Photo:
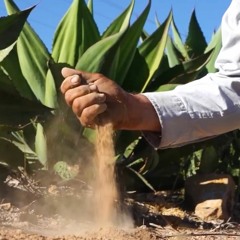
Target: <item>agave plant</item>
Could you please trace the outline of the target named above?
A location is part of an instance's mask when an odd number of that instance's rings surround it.
[[[67,172],[67,166],[80,161],[86,161],[88,154],[84,154],[83,148],[90,147],[95,135],[94,131],[81,126],[65,104],[58,89],[63,79],[60,72],[63,65],[86,71],[102,73],[114,80],[126,90],[135,92],[156,91],[168,90],[176,86],[193,80],[204,70],[210,70],[218,49],[219,41],[219,35],[215,34],[212,41],[208,46],[202,37],[201,49],[196,44],[196,37],[199,45],[199,37],[201,31],[194,13],[191,19],[188,37],[186,43],[183,43],[177,29],[171,11],[163,24],[156,25],[156,30],[150,35],[146,34],[144,27],[151,5],[151,0],[149,0],[145,8],[136,20],[130,25],[135,1],[131,0],[129,5],[108,27],[102,35],[98,30],[93,11],[93,1],[89,1],[87,6],[84,0],[73,0],[72,4],[60,22],[55,32],[51,52],[46,47],[32,27],[27,22],[23,28],[16,44],[11,51],[0,63],[3,79],[11,79],[12,85],[1,85],[0,90],[10,89],[14,95],[38,104],[45,109],[35,108],[36,112],[34,116],[43,116],[42,121],[34,119],[30,116],[23,114],[32,124],[30,127],[21,129],[21,131],[12,130],[12,135],[7,137],[17,146],[23,151],[27,149],[35,158],[39,160],[44,168],[53,169],[63,169]],[[123,165],[141,181],[150,186],[143,176],[148,177],[148,173],[158,176],[160,163],[164,162],[164,153],[151,148],[141,137],[141,132],[120,131],[116,133],[116,149],[119,165]],[[12,0],[4,0],[8,13],[13,14],[22,13]],[[182,151],[184,156],[193,153],[189,150]],[[45,117],[41,111],[48,109],[49,114]],[[144,146],[139,153],[139,145]],[[172,28],[173,38],[169,33]],[[9,100],[8,107],[13,103]],[[0,132],[7,139],[6,134]],[[180,170],[175,168],[174,173]],[[6,114],[4,109],[0,112]]]

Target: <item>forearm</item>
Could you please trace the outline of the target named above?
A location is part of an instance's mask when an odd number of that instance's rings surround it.
[[[162,127],[161,136],[161,140],[155,136],[155,134],[144,132],[145,135],[156,148],[166,148],[177,147],[191,143],[201,141],[208,138],[240,128],[240,78],[229,78],[216,74],[210,74],[201,79],[177,88],[173,91],[158,93],[146,93],[145,95],[152,103],[160,121]],[[159,139],[159,142],[155,141]]]

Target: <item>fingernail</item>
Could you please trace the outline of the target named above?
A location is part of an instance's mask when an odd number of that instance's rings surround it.
[[[89,85],[90,90],[92,91],[96,91],[97,89],[96,85],[94,84],[90,84],[92,85]]]
[[[79,76],[78,75],[74,75],[71,79],[71,83],[74,84],[74,85],[79,83]]]
[[[105,94],[101,93],[99,93],[98,96],[101,101],[105,101],[106,97]]]

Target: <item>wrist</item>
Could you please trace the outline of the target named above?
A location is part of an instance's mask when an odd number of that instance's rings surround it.
[[[152,131],[159,132],[161,131],[161,127],[158,116],[152,104],[147,97],[141,94],[133,94],[127,93],[126,99],[125,112],[125,116],[123,124],[123,129],[129,130],[133,130]]]

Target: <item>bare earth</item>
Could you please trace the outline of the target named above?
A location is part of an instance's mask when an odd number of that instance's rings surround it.
[[[73,182],[66,185],[37,188],[28,184],[24,189],[6,186],[6,184],[1,186],[0,223],[0,240],[28,239],[39,240],[78,240],[144,240],[167,239],[240,239],[240,235],[239,206],[237,205],[232,219],[227,222],[217,221],[213,221],[205,222],[195,217],[193,213],[184,210],[181,192],[172,193],[164,192],[136,194],[130,193],[125,196],[124,204],[123,208],[127,210],[134,223],[134,227],[128,228],[113,226],[101,228],[96,226],[92,221],[91,217],[82,206],[82,196],[91,195],[90,191],[78,182]]]

